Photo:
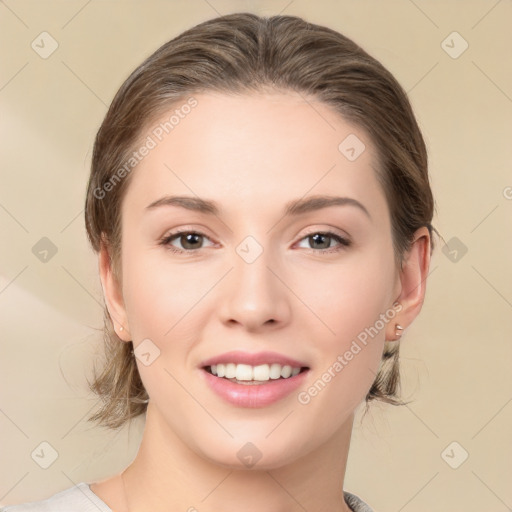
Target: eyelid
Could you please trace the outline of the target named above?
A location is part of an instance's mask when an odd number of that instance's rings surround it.
[[[309,230],[302,236],[300,240],[306,237],[314,234],[321,233],[328,235],[335,235],[341,238],[350,243],[352,243],[352,240],[348,233],[342,231],[338,228],[330,227],[325,228],[320,228],[316,227]]]
[[[201,248],[192,250],[188,250],[180,249],[170,245],[171,239],[179,239],[180,235],[191,234],[196,234],[211,241],[213,246],[215,243],[207,234],[200,230],[185,226],[174,231],[169,232],[159,239],[159,244],[164,246],[174,252],[181,253],[185,253],[194,254],[198,252]]]
[[[349,248],[353,243],[350,237],[346,235],[342,235],[331,229],[313,229],[301,237],[296,244],[301,242],[306,239],[315,234],[320,234],[329,237],[337,242],[336,246],[324,249],[304,248],[307,252],[317,255],[322,255],[327,256],[333,254],[337,254]]]
[[[318,228],[311,228],[298,239],[294,244],[295,245],[315,234],[321,234],[331,238],[338,242],[338,246],[325,249],[304,248],[310,253],[323,254],[327,254],[336,253],[351,246],[353,242],[350,236],[338,233],[334,228],[330,227],[326,229]],[[193,255],[198,253],[201,249],[205,249],[206,247],[188,250],[176,248],[170,244],[172,238],[179,239],[180,235],[189,234],[195,234],[207,239],[215,244],[207,234],[199,230],[185,226],[169,233],[165,235],[160,239],[159,243],[172,252],[180,254]]]

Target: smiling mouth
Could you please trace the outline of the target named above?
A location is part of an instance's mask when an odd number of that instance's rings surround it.
[[[205,371],[215,376],[238,384],[253,385],[264,384],[270,381],[283,380],[290,379],[310,369],[307,367],[293,367],[289,365],[283,365],[275,363],[271,364],[265,364],[254,366],[243,364],[227,363],[208,366],[203,367]]]

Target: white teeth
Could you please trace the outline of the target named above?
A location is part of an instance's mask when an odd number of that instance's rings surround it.
[[[282,365],[275,363],[270,365],[266,364],[255,366],[240,364],[228,363],[213,365],[210,367],[211,373],[219,377],[224,377],[228,379],[235,379],[241,381],[262,381],[275,380],[281,378],[288,378],[296,375],[300,373],[301,368],[294,368],[289,365]]]
[[[280,364],[272,364],[270,367],[270,379],[277,379],[281,377],[281,370],[282,368]]]
[[[236,365],[232,363],[228,363],[230,364],[225,365],[225,377],[229,379],[230,378],[235,378],[237,369],[236,370]]]
[[[238,380],[245,381],[253,380],[253,368],[249,365],[242,364],[238,364],[237,366],[236,364],[236,373],[234,377]],[[227,365],[227,366],[231,366],[231,363]]]
[[[286,365],[282,367],[281,373],[281,377],[286,378],[290,377],[292,372],[292,367],[288,365]]]
[[[266,381],[270,379],[270,372],[268,363],[263,365],[255,366],[253,369],[253,379],[255,380],[262,381]]]

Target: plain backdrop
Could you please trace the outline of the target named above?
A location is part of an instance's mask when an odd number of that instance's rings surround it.
[[[508,1],[242,1],[215,0],[167,1],[5,1],[0,3],[0,158],[0,326],[1,348],[0,371],[0,504],[42,499],[81,481],[95,481],[121,471],[135,456],[143,426],[143,418],[118,432],[97,428],[85,420],[97,402],[85,387],[95,353],[101,348],[102,300],[96,260],[84,233],[83,204],[94,137],[113,95],[130,72],[163,43],[193,25],[221,14],[246,11],[264,15],[289,14],[332,27],[350,37],[389,68],[408,93],[428,146],[431,177],[437,208],[434,224],[443,236],[434,253],[423,312],[401,340],[402,397],[413,402],[400,408],[376,403],[361,423],[361,409],[356,417],[344,489],[360,495],[379,512],[466,511],[504,511],[512,508],[512,448],[511,323],[512,314],[512,148],[512,3]],[[36,455],[43,449],[57,457],[49,467],[43,469]]]

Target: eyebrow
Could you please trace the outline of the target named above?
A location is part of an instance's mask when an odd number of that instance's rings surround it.
[[[335,206],[352,206],[356,207],[362,211],[371,219],[371,215],[363,204],[353,198],[345,197],[322,195],[317,195],[306,198],[302,198],[290,201],[285,205],[284,212],[284,216],[298,215],[328,207]],[[206,214],[218,216],[221,210],[218,204],[213,201],[191,196],[165,196],[148,205],[144,210],[148,211],[165,206],[176,206]]]

